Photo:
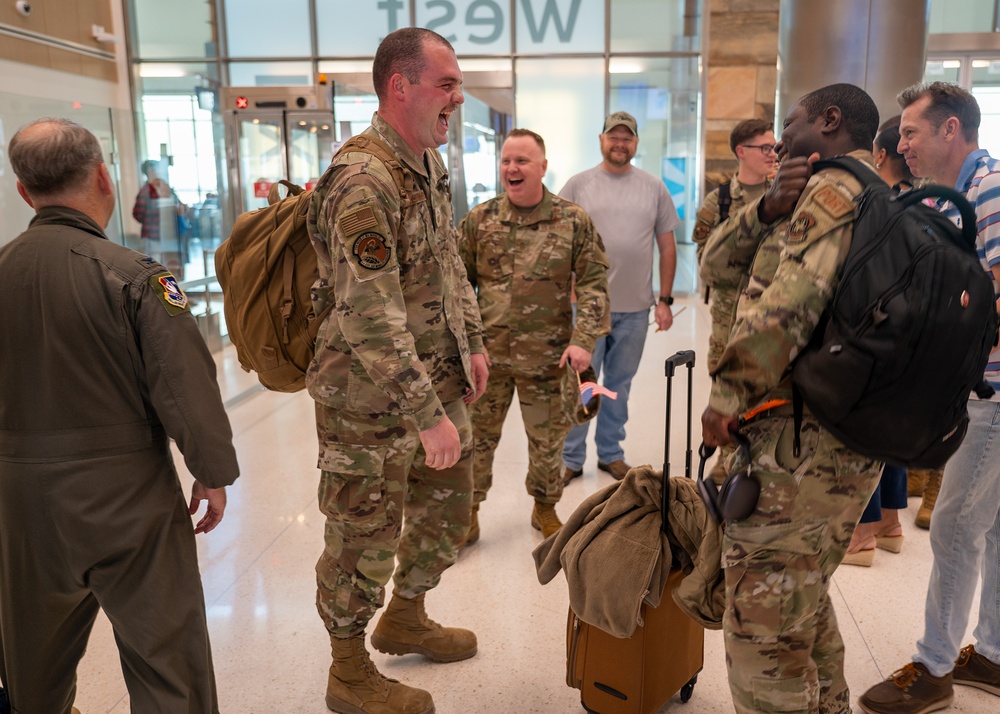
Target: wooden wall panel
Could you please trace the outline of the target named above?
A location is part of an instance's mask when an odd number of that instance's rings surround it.
[[[16,10],[14,0],[0,0],[0,23],[50,37],[77,43],[84,46],[117,54],[124,51],[124,43],[101,43],[92,37],[92,25],[101,25],[109,32],[113,31],[112,0],[39,0],[32,3],[32,13],[26,18]],[[118,81],[117,69],[114,61],[90,57],[72,51],[51,47],[29,40],[0,35],[0,58],[109,81]]]

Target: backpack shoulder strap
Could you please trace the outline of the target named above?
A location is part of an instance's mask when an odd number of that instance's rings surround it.
[[[838,168],[846,171],[852,174],[865,187],[873,184],[884,183],[879,176],[861,161],[853,157],[844,155],[817,161],[812,165],[813,173],[831,168]]]
[[[727,180],[718,186],[719,223],[726,221],[729,216],[732,201],[730,184]]]
[[[921,188],[894,195],[891,200],[899,202],[900,207],[905,208],[928,199],[945,199],[954,204],[962,216],[962,225],[961,229],[964,243],[975,250],[977,220],[972,206],[964,196],[953,189],[945,186],[930,184]],[[865,186],[883,181],[864,168],[862,162],[850,156],[842,156],[818,161],[813,164],[813,172],[829,168],[840,168],[851,173]]]
[[[962,194],[951,188],[941,185],[929,184],[918,189],[914,189],[898,195],[896,199],[903,207],[910,206],[928,199],[944,199],[950,201],[959,211],[962,218],[962,224],[961,229],[964,242],[974,250],[977,236],[977,217],[971,204]]]
[[[351,137],[343,144],[338,154],[350,151],[359,151],[376,157],[388,168],[398,192],[403,206],[409,206],[423,194],[412,175],[393,154],[390,148],[377,136],[370,134],[360,134]]]

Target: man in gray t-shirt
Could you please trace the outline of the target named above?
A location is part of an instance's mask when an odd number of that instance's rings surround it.
[[[598,453],[598,468],[621,480],[629,468],[621,446],[628,416],[627,403],[632,380],[638,368],[648,330],[649,308],[655,304],[657,330],[667,330],[672,326],[671,295],[676,265],[676,249],[673,232],[680,222],[663,180],[631,165],[638,143],[636,118],[625,112],[616,112],[607,117],[600,139],[603,162],[596,167],[573,176],[560,192],[560,196],[581,206],[590,216],[603,240],[610,266],[608,273],[611,313],[611,333],[597,341],[591,362],[598,374],[604,373],[603,386],[618,393],[617,400],[604,399],[598,414],[595,439]],[[566,482],[581,474],[586,457],[587,423],[573,428],[566,440],[563,455]],[[654,242],[659,246],[659,299],[655,300],[652,285]]]

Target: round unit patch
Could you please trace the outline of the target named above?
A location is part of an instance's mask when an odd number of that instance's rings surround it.
[[[358,262],[361,266],[370,270],[377,270],[383,268],[388,263],[391,251],[386,242],[385,237],[375,232],[367,232],[360,235],[354,242],[353,253],[357,256]]]
[[[816,225],[816,219],[810,214],[806,212],[801,212],[789,225],[787,238],[789,243],[793,243],[803,241],[806,237],[810,229]]]

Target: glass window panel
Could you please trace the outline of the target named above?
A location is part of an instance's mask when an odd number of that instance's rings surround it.
[[[456,221],[461,221],[468,209],[494,197],[499,191],[497,178],[498,156],[497,136],[495,116],[497,112],[487,104],[466,92],[466,100],[461,109],[462,119],[461,133],[465,196],[462,215],[456,210]]]
[[[161,145],[169,147],[169,124],[164,120],[162,121],[147,121],[145,124],[145,133],[146,145],[152,148],[146,153],[150,156],[160,156],[159,148]]]
[[[439,33],[451,42],[458,54],[509,54],[511,49],[509,14],[510,0],[448,0],[437,2],[425,0],[416,5],[416,25]]]
[[[214,14],[212,10],[212,4],[203,0],[173,0],[166,2],[159,0],[134,0],[132,7],[135,19],[134,55],[141,59],[216,57],[217,49],[213,35]]]
[[[375,2],[368,0],[316,0],[318,54],[329,57],[356,57],[373,56],[381,39],[394,30],[410,25],[410,0],[382,0]],[[345,31],[349,21],[350,31]],[[510,0],[500,0],[505,3]]]
[[[342,142],[354,135],[363,131],[371,122],[372,117],[378,106],[378,101],[376,95],[354,87],[334,82],[334,117],[336,124],[335,136],[337,141]]]
[[[639,52],[698,51],[700,47],[701,12],[702,2],[692,3],[688,0],[611,0],[611,52]]]
[[[979,58],[971,60],[972,68],[972,84],[971,91],[980,106],[981,114],[981,121],[979,133],[979,146],[989,151],[992,157],[1000,156],[1000,57],[992,58]]]
[[[549,189],[558,192],[570,177],[599,163],[601,159],[598,136],[601,130],[604,116],[604,60],[599,58],[587,59],[525,59],[516,61],[517,85],[515,98],[516,106],[516,126],[533,130],[541,135],[546,143],[548,167],[544,182]]]
[[[231,62],[229,66],[230,70],[230,86],[238,87],[253,86],[311,86],[313,82],[311,63],[307,61],[300,62]]]
[[[267,0],[225,0],[226,35],[230,57],[292,57],[312,55],[308,0],[282,0],[280,4]],[[342,33],[346,25],[342,19],[338,25]]]
[[[959,59],[949,60],[928,60],[925,65],[924,81],[930,82],[939,81],[957,83],[959,78],[959,74],[961,67],[961,63]]]
[[[958,4],[953,0],[930,0],[930,10],[928,26],[930,33],[962,33],[992,31],[994,24],[994,17],[996,0],[964,0],[960,3],[961,11],[956,11]]]
[[[605,47],[605,0],[523,0],[516,5],[517,21],[517,51],[521,53],[556,54],[603,52]]]
[[[183,282],[193,280],[215,271],[211,253],[228,231],[220,206],[228,204],[226,175],[218,173],[225,168],[224,134],[221,115],[202,107],[205,99],[198,94],[210,94],[218,88],[216,64],[145,63],[139,66],[138,135],[139,150],[136,156],[136,165],[127,169],[137,177],[140,186],[144,181],[139,165],[148,158],[158,163],[158,177],[165,179],[186,207],[187,232],[179,232],[177,221],[170,216],[161,216],[161,232],[164,237],[158,246],[144,246],[145,250],[172,269]],[[138,236],[140,227],[128,214],[127,227],[128,233]],[[130,196],[127,207],[133,204]]]
[[[116,145],[111,110],[93,104],[26,96],[19,94],[0,92],[0,217],[0,247],[4,246],[24,231],[36,213],[19,195],[16,186],[16,177],[10,166],[6,151],[9,142],[20,128],[41,117],[60,117],[73,120],[90,130],[99,140],[105,161],[115,183],[117,194],[114,212],[106,229],[107,237],[117,243],[127,244],[122,228],[122,212],[131,212],[131,196],[123,196],[118,167],[114,161],[121,148]],[[113,123],[131,122],[131,116],[122,113]]]
[[[191,107],[189,103],[185,108],[189,111],[189,115],[185,117],[178,116],[170,125],[170,145],[172,153],[183,156],[189,155],[194,156],[196,152],[195,133],[195,123],[193,117],[190,115]]]

